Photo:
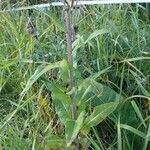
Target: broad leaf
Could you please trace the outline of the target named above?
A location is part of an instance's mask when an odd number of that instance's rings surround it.
[[[113,102],[117,101],[121,101],[124,97],[120,94],[113,90],[113,89],[106,85],[98,83],[103,87],[103,91],[99,97],[95,97],[92,101],[92,106],[94,107],[104,103]]]
[[[87,103],[90,99],[90,101],[93,107],[97,106],[101,104],[110,102],[122,100],[123,98],[123,96],[119,94],[108,86],[97,82],[93,79],[92,78],[88,78],[84,80],[79,84],[76,94],[76,99],[78,99],[78,103],[81,104],[85,102],[86,101]]]
[[[65,125],[67,121],[72,119],[71,112],[72,112],[71,107],[71,105],[65,103],[59,100],[54,96],[53,97],[54,103],[55,105],[55,109],[58,116],[61,122]]]
[[[42,79],[47,87],[52,93],[52,97],[54,101],[56,112],[58,114],[59,118],[64,125],[68,120],[70,120],[72,118],[71,115],[71,110],[72,100],[69,95],[68,95],[65,93],[66,89],[60,86],[54,82],[53,81],[42,78]]]
[[[87,103],[88,99],[89,99],[94,96],[94,95],[99,97],[103,91],[103,87],[102,84],[99,83],[92,79],[87,79],[83,80],[83,82],[78,86],[78,90],[76,95],[76,99],[80,100],[79,101],[79,104],[82,104],[83,101],[86,101]]]
[[[114,111],[118,105],[118,102],[109,102],[111,103],[106,103],[95,107],[91,115],[87,117],[85,121],[84,128],[88,128],[98,125],[100,123]]]
[[[66,92],[66,89],[63,87],[57,84],[53,81],[42,78],[42,79],[47,87],[52,93],[53,95],[56,99],[69,104],[72,104],[72,100],[69,95],[68,95],[64,92]]]

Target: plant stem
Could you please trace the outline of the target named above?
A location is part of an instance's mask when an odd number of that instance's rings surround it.
[[[72,89],[75,85],[75,83],[73,75],[73,59],[72,50],[72,46],[73,32],[71,26],[71,15],[70,17],[71,11],[69,6],[65,6],[65,19],[67,31],[66,35],[67,45],[67,49],[68,61],[70,68],[69,72],[70,82],[70,89]],[[73,100],[72,114],[72,118],[75,119],[76,110],[76,106],[74,101]]]
[[[67,46],[67,50],[68,60],[70,68],[69,72],[70,82],[70,88],[72,89],[75,85],[74,77],[72,76],[74,76],[73,73],[73,61],[72,48],[73,32],[73,30],[71,26],[71,8],[70,6],[65,4],[64,6],[65,10],[65,19],[67,31],[66,36]],[[75,119],[76,119],[76,105],[74,101],[73,100],[72,111],[72,118]],[[77,137],[74,142],[75,144],[74,143],[75,147],[74,148],[75,150],[79,150],[79,142]]]
[[[70,66],[70,70],[69,74],[70,78],[70,88],[73,88],[74,86],[73,71],[73,63],[72,48],[72,35],[73,37],[72,33],[71,22],[70,14],[70,10],[67,6],[65,9],[65,16],[66,24],[67,32],[66,37],[67,43],[67,47],[68,61]]]

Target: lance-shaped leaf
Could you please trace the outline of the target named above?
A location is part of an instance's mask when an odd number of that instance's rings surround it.
[[[64,148],[65,150],[66,144],[66,140],[59,137],[55,135],[49,135],[51,136],[47,136],[45,139],[45,143],[44,143],[46,148],[48,149],[52,148],[51,149],[55,148],[54,149]]]
[[[119,103],[117,102],[109,102],[111,103],[106,103],[95,107],[91,115],[86,118],[83,129],[84,129],[85,132],[87,128],[88,131],[89,129],[89,128],[97,125],[103,121],[108,116],[114,111]]]
[[[66,125],[66,135],[67,147],[69,147],[77,136],[79,132],[82,127],[84,119],[85,114],[84,110],[83,112],[81,112],[76,121],[72,120],[69,120],[67,121],[65,127]]]
[[[102,30],[97,30],[92,33],[87,39],[84,43],[86,44],[87,43],[94,38],[95,38],[100,35],[102,35],[108,33],[109,33],[109,31],[105,29],[100,29]]]
[[[136,135],[137,135],[143,138],[144,139],[145,139],[147,138],[145,133],[142,132],[128,125],[124,124],[120,124],[120,127],[125,129],[135,134]],[[150,137],[149,139],[146,140],[149,140],[150,142]]]
[[[38,78],[42,76],[43,74],[52,69],[58,68],[61,67],[61,66],[63,62],[64,61],[65,61],[64,59],[63,61],[55,62],[57,63],[52,63],[48,65],[44,66],[46,65],[42,65],[38,67],[34,73],[29,79],[24,89],[21,93],[21,95],[20,99],[23,99],[24,96],[30,88],[34,83],[35,82],[36,82]]]

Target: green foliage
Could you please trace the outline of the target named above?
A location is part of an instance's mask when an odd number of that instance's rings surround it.
[[[75,139],[80,131],[83,125],[84,118],[85,114],[85,112],[84,111],[80,113],[76,121],[72,120],[68,120],[65,124],[66,131],[66,135],[67,147],[69,147]]]
[[[106,117],[112,113],[116,108],[118,104],[117,102],[113,102],[109,103],[106,103],[95,107],[91,115],[86,118],[85,123],[85,129],[87,125],[87,127],[93,127],[97,125],[103,121],[105,118],[106,120]]]
[[[45,139],[45,144],[44,142],[45,146],[45,150],[49,149],[49,147],[53,148],[57,148],[56,149],[60,147],[62,148],[66,148],[66,144],[65,141],[66,143],[65,139],[63,139],[58,136],[54,135],[49,135],[51,136],[47,136]]]
[[[149,79],[150,69],[149,65],[150,59],[149,46],[150,48],[150,29],[149,25],[150,21],[147,14],[148,10],[139,4],[134,6],[130,5],[109,5],[88,7],[85,9],[73,10],[72,20],[74,24],[78,26],[78,30],[74,37],[73,48],[74,63],[73,66],[75,82],[75,87],[71,89],[68,85],[69,81],[69,71],[70,67],[66,60],[67,56],[65,35],[66,33],[63,10],[56,8],[40,10],[33,10],[32,19],[39,33],[38,39],[31,37],[25,29],[28,15],[27,11],[0,14],[0,149],[33,149],[42,149],[46,150],[51,149],[73,149],[74,140],[78,137],[81,149],[117,149],[147,149],[149,145],[150,137],[149,113],[150,109],[150,84]],[[40,99],[44,99],[47,106],[41,106]],[[76,106],[77,112],[74,117],[72,111],[74,106]],[[24,1],[18,2],[15,6],[25,5]],[[9,7],[4,0],[2,8]],[[44,114],[48,113],[49,119]]]

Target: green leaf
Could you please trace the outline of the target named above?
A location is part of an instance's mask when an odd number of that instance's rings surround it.
[[[120,124],[120,127],[125,129],[143,138],[146,139],[146,134],[128,125],[122,124]],[[149,140],[150,140],[150,139],[149,138]]]
[[[47,87],[52,93],[52,97],[54,101],[56,112],[58,114],[59,118],[64,125],[67,121],[72,119],[71,114],[71,109],[72,101],[73,101],[70,97],[70,96],[65,93],[66,89],[63,87],[62,87],[54,82],[50,80],[44,79],[46,78],[41,78],[42,82],[43,80],[44,82]]]
[[[67,147],[69,147],[75,139],[77,136],[83,124],[84,116],[85,116],[85,112],[83,112],[85,111],[81,112],[76,121],[72,120],[68,120],[66,123],[66,135]]]
[[[77,48],[78,49],[84,45],[84,40],[83,36],[78,36],[76,40],[74,41],[72,45],[73,49],[73,54],[74,58],[77,52]]]
[[[65,125],[67,121],[72,119],[72,115],[70,114],[72,114],[71,111],[72,113],[71,109],[71,105],[65,103],[59,100],[55,97],[53,97],[54,101],[55,107],[56,112],[59,117],[60,121]]]
[[[100,83],[94,80],[93,78],[97,78],[97,77],[98,74],[90,78],[88,78],[84,80],[80,83],[78,83],[78,88],[76,93],[76,97],[75,97],[78,101],[78,105],[80,105],[84,103],[86,101],[87,103],[90,99],[90,101],[93,107],[97,106],[101,104],[110,102],[114,101],[118,101],[123,99],[123,96],[118,93],[112,89],[108,86]]]
[[[30,88],[34,83],[36,80],[37,82],[37,79],[43,75],[43,74],[52,69],[61,67],[62,63],[66,60],[64,60],[54,63],[52,63],[48,65],[44,66],[46,65],[42,65],[38,67],[34,73],[29,79],[24,89],[21,93],[21,95],[20,99],[23,99],[24,96]]]
[[[147,134],[146,136],[144,145],[143,150],[146,150],[148,146],[148,142],[150,139],[150,125],[149,123]]]
[[[85,45],[87,43],[94,38],[100,35],[102,35],[108,33],[108,30],[104,29],[100,29],[102,30],[97,30],[92,33],[85,42]]]
[[[56,99],[69,104],[72,104],[72,100],[69,95],[68,95],[64,92],[66,92],[66,89],[63,87],[62,87],[54,82],[54,81],[49,80],[42,78],[42,79],[47,87],[52,93],[54,98]]]
[[[39,11],[50,18],[53,24],[57,27],[58,27],[58,29],[64,32],[66,31],[65,25],[63,21],[60,19],[59,19],[57,15],[51,11],[49,15],[49,10],[48,12],[40,9],[38,9]]]
[[[59,137],[55,135],[49,135],[51,136],[47,136],[45,139],[45,143],[44,143],[46,148],[50,148],[48,149],[53,148],[65,148],[66,146],[66,140]]]
[[[130,71],[135,78],[136,81],[138,85],[141,90],[141,91],[143,94],[144,95],[149,97],[150,95],[150,93],[146,90],[142,84],[142,82],[144,81],[145,80],[146,81],[143,76],[143,78],[141,78],[141,80],[144,80],[143,81],[140,81],[139,78],[139,76],[134,72],[131,70]],[[147,77],[145,77],[145,78],[146,78]]]
[[[110,102],[121,101],[124,97],[118,93],[108,86],[103,84],[100,85],[103,87],[103,90],[100,96],[99,97],[92,100],[92,106],[97,106],[101,104]]]
[[[117,129],[118,139],[118,143],[117,141],[118,145],[118,150],[122,150],[122,140],[121,135],[120,122],[120,116],[119,114],[118,119]]]
[[[100,123],[115,110],[119,103],[117,102],[109,102],[111,103],[106,103],[95,107],[91,115],[86,118],[85,122],[85,126],[90,127],[92,127],[98,125]]]
[[[126,62],[130,62],[142,60],[150,60],[150,57],[134,57],[136,58],[131,58],[125,59],[119,62],[123,62],[121,63]]]
[[[65,83],[69,83],[69,63],[68,65],[67,61],[64,61],[62,64],[62,66],[59,70],[59,75],[63,82]]]
[[[145,128],[147,127],[145,123],[142,115],[141,112],[138,107],[135,101],[131,101],[132,106],[140,120],[141,120],[141,122]]]
[[[102,30],[97,30],[95,31],[91,34],[90,35],[87,39],[87,40],[84,41],[84,40],[83,36],[78,36],[78,37],[73,43],[73,51],[74,49],[73,53],[74,52],[81,47],[89,42],[91,41],[89,40],[91,40],[97,37],[97,36],[105,34],[109,32],[109,31],[105,29],[100,29]]]
[[[78,86],[77,97],[76,99],[80,99],[79,100],[80,105],[83,100],[89,101],[87,100],[94,95],[98,96],[99,97],[103,91],[103,87],[102,84],[99,83],[92,79],[88,79],[90,78],[83,80],[83,82]]]
[[[113,66],[110,66],[96,73],[91,75],[90,78],[95,80],[95,79],[99,77],[103,74],[109,71],[112,67]]]

